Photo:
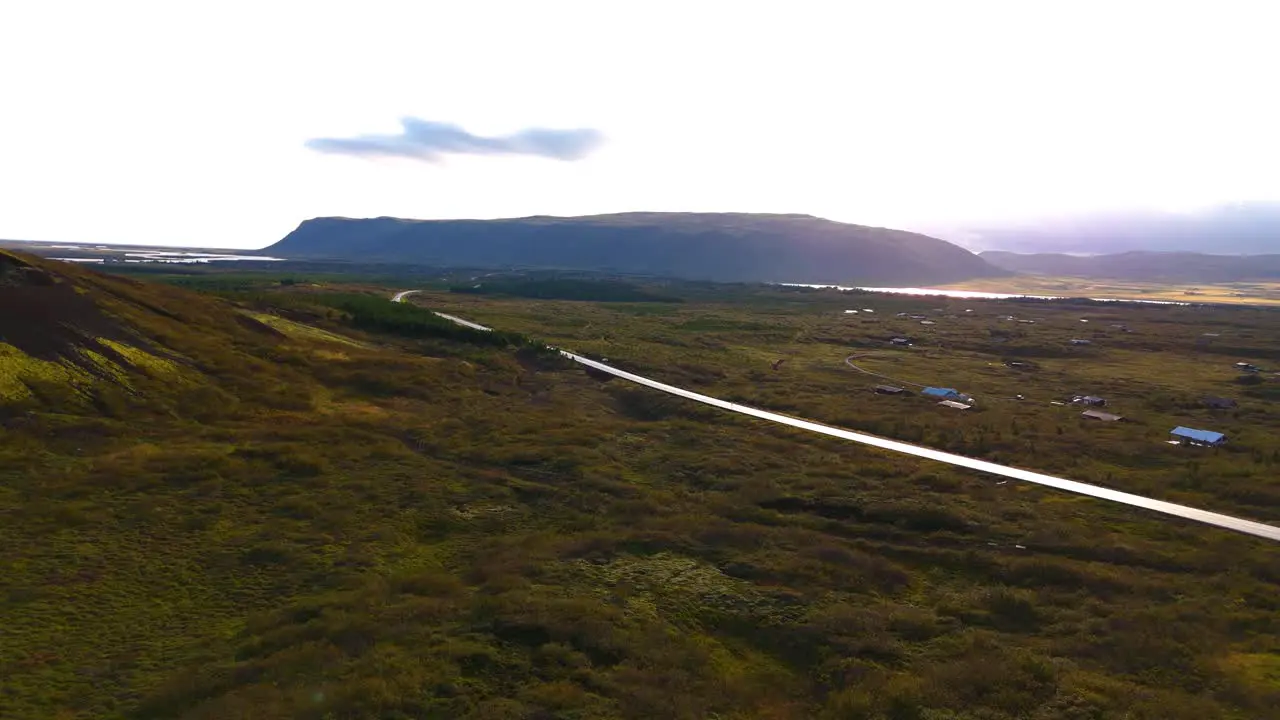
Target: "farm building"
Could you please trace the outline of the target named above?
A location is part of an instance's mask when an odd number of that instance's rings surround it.
[[[1105,422],[1114,422],[1123,420],[1122,416],[1097,410],[1087,410],[1081,413],[1082,418],[1097,420]]]
[[[927,397],[953,401],[958,401],[966,403],[973,403],[973,398],[952,388],[925,387],[920,393]]]
[[[1227,439],[1223,433],[1201,430],[1178,426],[1171,431],[1171,440],[1184,445],[1209,446],[1220,446],[1226,443]]]
[[[888,385],[881,384],[874,387],[874,391],[879,394],[886,394],[895,395],[902,394],[906,391],[904,388]]]
[[[954,409],[965,410],[970,409],[971,406],[966,404],[949,400],[944,400],[938,403],[939,405]]]
[[[1072,403],[1096,407],[1106,406],[1107,402],[1103,397],[1089,395],[1091,396],[1077,396],[1072,398]]]
[[[1233,399],[1220,397],[1209,397],[1204,400],[1205,405],[1210,408],[1217,409],[1229,409],[1237,407],[1238,405],[1237,401]]]

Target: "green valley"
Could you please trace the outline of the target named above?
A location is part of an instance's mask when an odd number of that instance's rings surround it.
[[[547,342],[697,392],[824,422],[1271,523],[1280,522],[1279,313],[1265,308],[968,300],[647,279],[399,276],[393,267],[356,275],[256,270],[135,268],[125,277],[0,251],[0,716],[6,718],[877,718],[929,720],[1261,718],[1280,705],[1280,547],[1263,540],[749,420],[584,371],[544,348]],[[873,378],[844,363],[855,354],[859,366],[898,382],[959,388],[977,401],[959,412],[914,394],[875,395]],[[1231,438],[1221,449],[1167,444],[1175,424],[1220,431]],[[1123,423],[1082,419],[1074,395],[1101,395]],[[494,326],[493,334],[458,327],[432,310]],[[1210,395],[1236,400],[1230,409],[1207,407]],[[423,290],[397,305],[389,296],[406,288]]]

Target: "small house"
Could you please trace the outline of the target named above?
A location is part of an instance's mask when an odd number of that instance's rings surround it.
[[[1123,420],[1123,417],[1118,415],[1097,410],[1086,410],[1080,414],[1083,418],[1097,420],[1105,422],[1114,422]]]
[[[1237,370],[1249,372],[1258,372],[1259,368],[1252,364],[1244,362],[1239,362],[1234,365]]]
[[[940,397],[944,400],[965,400],[965,396],[961,392],[954,388],[948,387],[928,387],[919,392],[926,397]]]
[[[1027,362],[1021,361],[1009,361],[1005,363],[1007,367],[1015,369],[1026,369],[1031,368],[1031,364]]]
[[[1091,345],[1092,341],[1085,339],[1072,339],[1069,344],[1076,346],[1084,346]]]
[[[1238,403],[1234,399],[1219,397],[1209,397],[1204,400],[1206,406],[1213,409],[1229,409],[1237,407]]]
[[[1217,447],[1225,444],[1227,439],[1223,433],[1201,430],[1179,426],[1171,431],[1171,441],[1184,445],[1206,446]]]
[[[938,403],[941,406],[961,410],[965,410],[970,409],[971,406],[963,403],[950,400],[944,400]]]
[[[909,339],[901,337],[896,337],[891,339],[891,344],[899,346],[910,346],[911,343]]]
[[[1107,403],[1105,399],[1097,396],[1077,396],[1072,399],[1073,404],[1078,404],[1096,407],[1105,406]]]
[[[878,394],[897,395],[903,394],[906,390],[904,388],[888,385],[881,384],[874,387],[874,391]]]

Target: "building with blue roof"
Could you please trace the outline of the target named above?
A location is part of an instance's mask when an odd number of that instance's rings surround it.
[[[933,397],[943,399],[957,399],[962,395],[955,389],[949,388],[927,387],[922,390],[922,394],[929,397]]]
[[[1171,436],[1173,440],[1184,445],[1219,446],[1225,444],[1227,439],[1224,433],[1196,429],[1179,426],[1171,431]]]

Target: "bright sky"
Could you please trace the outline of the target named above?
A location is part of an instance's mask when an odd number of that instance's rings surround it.
[[[927,230],[981,221],[1114,208],[1190,208],[1219,201],[1280,198],[1280,104],[1275,91],[1280,10],[1273,2],[1010,1],[718,2],[710,0],[443,2],[173,2],[0,0],[0,238],[263,247],[313,216],[494,217],[649,210],[801,212],[852,222]],[[479,136],[504,136],[530,128],[598,130],[605,141],[583,159],[456,153],[437,161],[358,157],[316,151],[307,140],[398,134],[404,117],[457,125]]]

